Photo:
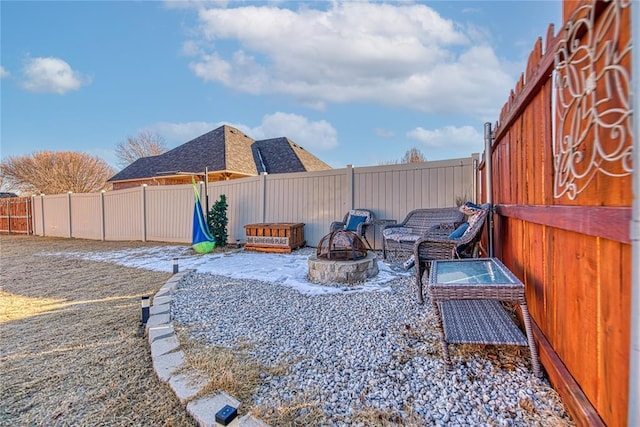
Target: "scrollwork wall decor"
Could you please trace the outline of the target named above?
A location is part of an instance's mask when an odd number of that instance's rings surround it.
[[[579,7],[565,26],[565,34],[558,46],[555,56],[555,116],[553,149],[554,161],[554,198],[565,196],[573,200],[586,188],[599,173],[614,177],[623,177],[633,173],[632,154],[633,146],[630,72],[631,62],[631,38],[626,11],[631,5],[631,1],[612,0],[604,3],[594,1]]]

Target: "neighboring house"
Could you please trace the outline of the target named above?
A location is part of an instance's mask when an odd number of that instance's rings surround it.
[[[235,128],[224,125],[160,155],[140,158],[109,179],[114,190],[138,186],[142,184],[153,185],[169,185],[191,183],[193,175],[198,180],[205,181],[205,172],[209,173],[206,182],[226,180],[258,175],[265,172],[270,174],[311,171],[328,170],[332,168],[292,141],[285,137],[256,141]]]

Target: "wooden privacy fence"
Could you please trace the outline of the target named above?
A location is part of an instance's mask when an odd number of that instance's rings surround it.
[[[33,233],[31,213],[31,197],[11,197],[9,198],[0,198],[0,234],[24,234],[28,235]]]
[[[245,243],[245,225],[264,222],[305,223],[304,235],[308,245],[316,246],[323,235],[328,234],[330,222],[342,219],[348,210],[354,208],[366,208],[372,210],[378,219],[401,219],[411,210],[422,207],[440,207],[455,206],[457,201],[464,199],[472,200],[477,174],[478,154],[469,158],[398,165],[336,169],[327,171],[268,175],[208,183],[206,190],[210,206],[222,194],[226,195],[228,206],[228,234],[230,243]],[[194,197],[192,185],[175,185],[171,186],[146,186],[93,194],[68,194],[33,196],[34,231],[36,235],[60,236],[101,240],[133,240],[190,243],[191,239]],[[379,244],[380,239],[371,234],[370,241]],[[199,192],[204,195],[204,183]],[[374,229],[369,233],[380,233]]]
[[[493,169],[493,200],[497,207],[494,232],[495,253],[525,284],[530,313],[533,318],[542,361],[550,379],[559,392],[578,425],[626,426],[628,404],[639,404],[628,400],[630,340],[631,255],[630,232],[632,193],[632,150],[639,148],[632,141],[630,99],[631,54],[630,25],[631,2],[566,2],[564,6],[565,24],[557,36],[549,26],[544,51],[542,41],[538,40],[530,56],[526,70],[502,111],[490,153]]]

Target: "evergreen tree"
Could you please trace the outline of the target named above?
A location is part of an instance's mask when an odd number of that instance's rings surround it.
[[[221,247],[226,246],[228,237],[227,230],[228,219],[227,216],[227,207],[226,196],[222,194],[219,200],[215,202],[208,213],[208,217],[207,219],[210,232],[214,236],[217,246]]]

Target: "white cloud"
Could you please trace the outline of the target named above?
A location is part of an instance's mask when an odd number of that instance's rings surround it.
[[[213,81],[246,93],[257,94],[271,93],[291,95],[303,104],[322,107],[326,103],[370,102],[416,109],[431,113],[470,113],[482,118],[496,117],[496,105],[501,106],[513,83],[493,50],[475,28],[466,28],[442,17],[426,5],[406,3],[391,4],[358,2],[332,2],[327,10],[313,9],[316,4],[326,7],[328,3],[306,3],[295,10],[280,8],[273,4],[227,8],[200,8],[200,38],[185,43],[185,50],[198,56],[190,65],[196,75],[207,81]],[[233,52],[224,51],[225,40],[235,47]]]
[[[335,128],[325,120],[311,121],[307,118],[299,115],[279,112],[264,116],[260,125],[253,127],[240,123],[218,122],[194,122],[178,123],[160,122],[150,125],[147,129],[157,132],[168,141],[179,145],[210,131],[224,124],[237,128],[244,133],[255,140],[267,139],[279,137],[287,137],[298,144],[309,150],[328,150],[334,148],[338,145],[337,132]]]
[[[23,69],[25,79],[21,85],[28,91],[40,93],[50,93],[63,94],[69,91],[77,90],[81,87],[90,84],[91,79],[73,70],[69,64],[60,58],[50,57],[36,57],[38,58],[29,59]]]
[[[10,76],[10,74],[4,67],[0,66],[0,78],[5,78]]]
[[[287,137],[303,147],[311,151],[316,150],[329,150],[338,146],[337,132],[335,128],[328,122],[324,120],[312,121],[301,115],[279,112],[273,114],[264,116],[261,125],[250,130],[247,134],[257,140],[278,137]]]
[[[407,132],[407,137],[420,142],[427,152],[426,155],[428,159],[435,159],[439,151],[446,153],[443,158],[463,156],[467,156],[473,153],[481,153],[484,145],[484,134],[471,126],[464,126],[460,127],[450,126],[446,126],[439,129],[429,130],[419,127]]]

